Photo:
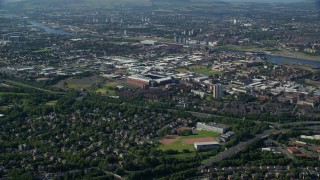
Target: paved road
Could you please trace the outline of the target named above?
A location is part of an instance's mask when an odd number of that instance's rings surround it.
[[[203,113],[191,111],[185,111],[192,114],[193,116],[203,118],[207,118],[216,116],[220,116],[219,115],[215,115],[206,113]]]
[[[281,125],[294,126],[303,125],[307,125],[320,124],[320,121],[303,121],[301,122],[293,122],[281,124]]]
[[[210,166],[212,163],[222,161],[222,160],[231,156],[243,150],[249,145],[256,141],[257,140],[261,138],[267,137],[270,134],[277,131],[273,130],[267,130],[260,134],[256,135],[255,137],[251,139],[244,142],[241,142],[237,145],[231,148],[230,148],[221,154],[209,160],[206,164],[202,165],[197,169],[201,170],[204,169]]]
[[[120,176],[112,172],[106,171],[101,169],[97,167],[92,167],[92,169],[96,169],[101,171],[104,172],[106,175],[113,176],[115,179],[122,180],[124,179]]]
[[[38,90],[41,91],[54,94],[59,94],[63,95],[67,93],[61,92],[57,92],[50,90],[46,89],[33,86],[19,82],[18,82],[11,80],[6,80],[4,81],[10,84],[12,84],[18,86],[25,87]]]
[[[281,154],[282,153],[287,157],[293,159],[294,158],[286,149],[281,146],[282,145],[277,142],[278,141],[271,140],[274,144],[278,146],[277,149],[280,150]]]
[[[212,165],[212,163],[222,161],[222,160],[231,156],[241,151],[246,147],[251,144],[260,138],[268,137],[267,136],[272,133],[277,133],[285,131],[286,130],[277,130],[279,131],[273,130],[269,130],[265,131],[261,134],[257,135],[252,139],[242,142],[219,155],[211,159],[205,164],[198,167],[198,171],[206,168]],[[281,124],[273,122],[266,122],[278,128],[281,128],[281,126],[290,126],[309,125],[320,124],[320,121],[303,121],[299,122],[295,122],[285,123]],[[195,112],[191,111],[186,111],[192,114],[193,116],[203,118],[207,118],[217,116],[219,115],[215,115],[206,113]],[[280,151],[286,155],[286,156],[291,158],[292,156],[284,149],[280,146]],[[261,121],[254,121],[256,124],[261,123]]]
[[[263,121],[265,122],[280,128],[282,126],[291,126],[306,125],[310,125],[319,124],[320,126],[320,121],[309,121],[293,122],[286,123],[280,124],[275,122],[271,122]],[[192,114],[193,116],[203,118],[214,117],[217,116],[215,117],[220,117],[222,116],[207,113],[203,113],[191,111],[186,111]],[[254,121],[256,123],[258,123],[256,124],[263,122],[261,121]]]

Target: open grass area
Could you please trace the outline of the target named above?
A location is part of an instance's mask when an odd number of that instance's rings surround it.
[[[164,151],[169,150],[176,150],[180,152],[181,152],[186,149],[187,150],[191,151],[189,152],[194,152],[195,150],[194,146],[191,144],[184,144],[182,139],[180,139],[170,144],[166,145],[161,145],[160,144],[159,149]]]
[[[196,138],[211,137],[217,137],[221,134],[215,132],[205,131],[198,131],[197,134],[189,136],[183,136],[185,140],[186,139]]]
[[[20,95],[21,96],[28,95],[28,93],[23,93],[9,92],[0,92],[0,96],[9,95]]]
[[[30,85],[15,81],[10,80],[6,80],[4,81],[10,85],[15,86],[17,86],[29,88],[38,89],[35,87]]]
[[[55,106],[57,104],[58,100],[53,100],[48,102],[44,105],[51,106]]]
[[[197,65],[193,65],[195,66],[185,67],[181,67],[174,70],[180,73],[183,73],[192,72],[204,75],[209,75],[207,76],[212,75],[221,74],[221,72],[212,70],[213,69],[206,67],[208,66]]]
[[[243,51],[247,52],[254,51],[273,51],[277,50],[273,47],[259,47],[251,45],[226,45],[222,46],[219,46],[218,49],[225,50]]]
[[[191,71],[193,72],[204,75],[214,75],[219,74],[222,72],[216,71],[211,70],[213,69],[207,68],[204,68],[200,69],[196,69]]]
[[[74,82],[71,82],[67,84],[67,87],[71,89],[87,89],[91,87],[91,85],[90,84],[86,84]]]
[[[5,111],[9,109],[9,107],[7,106],[0,106],[0,110],[3,111]]]
[[[127,82],[123,81],[119,84],[121,85],[131,89],[136,89],[140,88],[140,87],[134,84],[131,84]]]
[[[192,135],[188,136],[179,136],[179,138],[175,141],[173,143],[164,145],[165,144],[160,145],[159,148],[159,149],[164,151],[169,150],[176,150],[180,152],[183,152],[184,149],[191,151],[189,152],[194,152],[195,150],[194,145],[192,144],[184,144],[184,140],[187,139],[201,138],[212,137],[217,137],[221,134],[218,133],[206,131],[198,131],[197,134]],[[182,154],[181,156],[183,156]]]
[[[11,80],[5,80],[5,82],[9,85],[23,87],[34,89],[50,93],[57,93],[59,92],[55,92],[47,89],[41,88],[27,84],[26,84],[19,82]]]
[[[104,85],[104,86],[109,87],[115,87],[119,85],[118,82],[109,82],[105,84]]]
[[[180,73],[185,73],[189,71],[188,69],[184,68],[178,68],[174,70]]]
[[[280,50],[282,51],[278,51],[274,52],[274,55],[279,56],[293,58],[303,59],[307,60],[320,61],[320,56],[314,56],[299,52],[290,51],[286,50]]]
[[[40,49],[38,50],[33,51],[31,52],[38,53],[46,53],[50,51],[47,49]]]
[[[116,90],[113,90],[108,87],[103,87],[98,89],[94,92],[102,94],[107,94],[114,95],[116,92]]]
[[[97,84],[101,83],[102,79],[101,77],[97,76],[89,76],[91,77],[77,78],[69,78],[61,81],[54,86],[61,88],[79,89],[88,89],[92,87],[93,85],[97,85]]]
[[[116,90],[111,89],[119,85],[119,83],[117,82],[108,82],[104,84],[103,84],[101,88],[99,88],[95,91],[96,93],[107,94],[114,95],[116,92]]]
[[[131,41],[137,41],[150,40],[162,42],[168,42],[172,41],[172,39],[158,38],[143,37],[127,37],[129,38],[124,38],[124,41],[128,40]]]
[[[103,84],[100,86],[98,87],[100,88],[93,90],[97,93],[99,93],[103,95],[109,94],[107,95],[112,95],[116,94],[117,90],[113,89],[120,85],[123,86],[124,86],[131,89],[136,89],[140,87],[126,82],[126,80],[122,80],[116,81],[112,80],[112,81],[107,82]]]

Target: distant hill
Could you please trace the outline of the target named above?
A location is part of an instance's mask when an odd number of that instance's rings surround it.
[[[99,8],[108,7],[121,6],[142,5],[151,5],[151,4],[150,0],[5,0],[5,7],[14,8],[32,9],[33,8],[53,8],[51,9],[60,8]]]
[[[199,6],[204,6],[218,4],[229,4],[223,0],[1,0],[5,2],[5,8],[25,9],[44,8],[48,9],[69,8],[111,8],[116,6],[118,7],[141,6],[150,6],[174,8],[182,7]]]
[[[1,1],[5,2],[5,7],[28,9],[39,8],[53,8],[51,9],[60,8],[108,8],[118,6],[118,7],[133,6],[151,6],[170,7],[170,8],[178,6],[186,7],[195,6],[207,6],[219,4],[227,4],[247,2],[262,3],[287,3],[308,2],[318,3],[320,6],[320,0],[0,0]]]

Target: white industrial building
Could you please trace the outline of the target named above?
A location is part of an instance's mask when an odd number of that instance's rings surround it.
[[[211,149],[218,148],[220,144],[217,142],[214,141],[210,142],[195,142],[194,145],[195,149],[199,150],[200,149]]]
[[[157,45],[160,43],[158,41],[148,40],[144,40],[140,42],[142,44],[148,46]]]
[[[204,130],[208,131],[215,132],[222,134],[226,133],[230,128],[229,126],[222,124],[211,123],[207,124],[199,122],[198,122],[196,126],[197,128],[197,130]]]

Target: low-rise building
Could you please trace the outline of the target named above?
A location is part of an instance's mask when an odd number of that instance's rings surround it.
[[[127,79],[128,83],[134,84],[142,87],[146,86],[150,86],[149,85],[151,78],[143,77],[145,76],[135,75],[131,75],[133,76],[129,76]]]
[[[191,91],[193,94],[198,95],[202,98],[204,98],[206,95],[206,93],[202,91],[196,90],[191,90]]]
[[[156,45],[160,43],[158,41],[148,40],[144,40],[140,42],[142,44],[148,46]]]
[[[207,124],[199,122],[197,124],[197,130],[203,130],[215,132],[222,134],[223,134],[229,130],[231,128],[228,126],[223,124],[211,123]]]
[[[171,76],[163,76],[151,74],[134,74],[136,75],[132,75],[127,78],[128,83],[134,84],[139,86],[141,87],[150,86],[154,87],[160,85],[164,85],[172,83],[172,79]]]
[[[220,144],[217,142],[214,141],[210,142],[195,142],[194,145],[195,149],[199,150],[200,149],[211,149],[218,148]]]

